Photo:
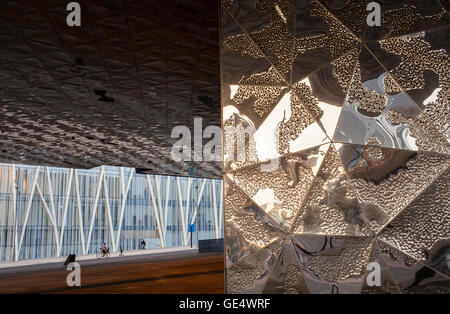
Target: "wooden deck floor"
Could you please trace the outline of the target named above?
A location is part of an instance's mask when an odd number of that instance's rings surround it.
[[[81,287],[67,287],[66,278],[69,273],[60,264],[46,267],[20,267],[20,269],[9,269],[0,271],[0,293],[124,293],[128,294],[141,293],[188,293],[197,294],[224,293],[224,262],[223,255],[211,254],[185,253],[171,256],[141,256],[112,258],[108,260],[81,261]]]

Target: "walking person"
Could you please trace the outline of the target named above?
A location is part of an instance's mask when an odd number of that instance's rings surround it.
[[[143,239],[141,243],[141,247],[144,251],[146,247],[146,243],[144,239]]]

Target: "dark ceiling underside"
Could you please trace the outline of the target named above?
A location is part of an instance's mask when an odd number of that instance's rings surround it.
[[[218,13],[217,0],[165,0],[100,0],[78,1],[82,7],[82,27],[67,27],[66,22],[68,1],[56,0],[0,0],[0,162],[47,165],[76,168],[89,168],[101,165],[111,165],[143,168],[153,173],[207,177],[219,177],[222,173],[220,163],[205,162],[193,163],[178,163],[171,160],[170,151],[175,139],[170,138],[172,128],[178,124],[192,127],[194,115],[205,118],[203,125],[220,125],[218,25]]]

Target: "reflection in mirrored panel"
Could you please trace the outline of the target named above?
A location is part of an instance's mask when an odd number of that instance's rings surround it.
[[[363,48],[360,55],[360,60],[355,71],[334,138],[338,142],[360,144],[369,144],[374,140],[384,147],[397,148],[409,150],[422,150],[446,153],[450,152],[450,145],[421,110],[401,88],[375,59],[367,49]]]
[[[359,48],[355,48],[318,70],[312,73],[307,77],[293,84],[292,89],[302,103],[325,131],[329,138],[333,138],[335,130],[342,108],[345,99],[345,95],[347,91],[352,78],[358,55]]]
[[[296,253],[290,239],[287,239],[283,247],[277,262],[271,271],[270,276],[262,293],[274,294],[276,293],[291,294],[300,294],[309,293],[309,291],[305,281],[302,275],[302,267],[299,263]]]
[[[378,243],[382,256],[393,279],[402,293],[407,294],[450,294],[450,280],[442,274],[428,267],[407,255],[388,245],[382,241],[378,241]]]
[[[423,32],[392,38],[369,44],[368,46],[391,73],[391,76],[388,83],[389,89],[392,93],[398,92],[398,87],[395,86],[394,80],[399,84],[424,112],[441,134],[450,139],[449,123],[450,111],[449,107],[450,79],[449,73],[450,69],[448,35],[450,28],[448,27],[439,30]]]
[[[328,11],[332,14],[347,28],[360,39],[363,37],[366,26],[367,8],[367,4],[371,1],[365,0],[349,0],[345,1],[333,0],[319,0],[320,3],[325,6]]]
[[[374,10],[373,7],[367,5],[373,0],[349,0],[345,1],[335,0],[319,0],[331,13],[359,38],[363,37],[367,41],[402,35],[438,27],[449,24],[449,18],[445,11],[444,6],[445,0],[432,0],[428,1],[412,0],[380,1],[376,2],[380,5],[380,26],[367,27],[367,15]],[[370,7],[371,10],[366,9]]]
[[[378,146],[341,145],[337,149],[346,170],[350,177],[352,186],[356,192],[362,204],[362,210],[374,229],[378,230],[387,222],[398,214],[441,174],[450,166],[449,156],[433,153],[398,150],[382,148]]]
[[[297,93],[287,88],[279,87],[236,85],[222,86],[224,96],[223,118],[225,150],[224,159],[226,170],[233,170],[278,157],[283,154],[296,152],[330,142],[330,137],[326,135],[322,126],[314,118],[307,108],[309,99],[297,97]],[[327,126],[331,128],[336,122],[337,117],[331,117],[333,110],[331,106],[325,110],[326,115],[323,119],[324,122],[332,121]],[[239,156],[239,149],[244,150],[243,154]],[[317,103],[315,97],[310,97]]]
[[[227,269],[227,289],[228,293],[239,294],[253,294],[260,293],[263,288],[268,278],[270,270],[276,262],[285,239],[283,238],[268,246],[260,250],[254,254],[233,265]]]
[[[262,172],[259,165],[253,166],[249,168],[238,170],[232,173],[228,173],[228,177],[240,187],[256,203],[284,229],[288,230],[300,208],[302,202],[321,164],[329,145],[323,145],[313,149],[285,156],[279,159],[279,165],[276,170],[268,173]]]
[[[319,234],[332,235],[353,235],[358,236],[365,235],[367,236],[372,234],[367,219],[364,215],[359,201],[356,194],[353,190],[348,179],[338,155],[333,145],[331,145],[325,157],[321,168],[316,177],[300,212],[292,230],[295,233]]]
[[[317,1],[295,1],[296,5],[295,36],[295,51],[291,83],[293,84],[302,79],[311,73],[355,48],[359,46],[359,39],[347,29],[321,4]]]
[[[228,292],[299,293],[406,293],[419,292],[448,293],[448,265],[450,230],[447,196],[450,160],[448,88],[449,84],[448,35],[450,17],[445,10],[442,1],[381,1],[381,26],[367,26],[368,1],[300,0],[223,0],[222,5],[222,107],[225,148],[224,159],[225,179],[229,187],[225,211],[229,227],[227,264],[237,271],[227,273]],[[286,239],[276,260],[268,255],[280,232]],[[370,281],[373,268],[380,270],[379,286]],[[240,275],[248,284],[230,285],[231,280],[238,282]],[[233,127],[242,130],[240,138]]]
[[[450,230],[447,224],[442,222],[448,221],[449,215],[450,201],[448,197],[448,192],[450,189],[450,174],[447,170],[413,202],[404,210],[380,233],[379,238],[385,242],[420,261],[434,269],[450,277],[450,270],[448,267],[447,260],[450,253]]]
[[[374,241],[372,248],[368,266],[371,265],[372,267],[366,268],[365,275],[365,279],[362,288],[361,293],[366,294],[397,294],[401,293],[400,289],[393,278],[392,274],[390,273],[388,265],[385,260],[379,247],[378,241]]]
[[[254,42],[245,32],[242,28],[226,10],[222,10],[222,17],[221,24],[222,28],[221,39],[221,73],[222,83],[254,85],[285,85],[286,83],[278,71],[265,57],[258,46]]]
[[[398,36],[441,27],[450,24],[450,17],[442,5],[440,0],[431,0],[427,1],[415,0],[397,0],[393,1],[380,1],[381,17],[381,26],[366,27],[364,39],[366,41],[376,40]],[[365,1],[370,2],[370,0]]]
[[[257,1],[249,0],[232,0],[223,8],[229,12],[242,27],[251,38],[260,48],[266,57],[279,71],[285,80],[289,80],[292,64],[294,44],[294,32],[295,6],[293,1],[285,0],[277,0],[273,1],[261,0]]]
[[[278,239],[284,235],[278,223],[264,211],[247,196],[230,180],[225,180],[225,205],[228,209],[225,213],[225,230],[226,234],[225,243],[226,257],[227,267],[235,263]]]
[[[303,274],[311,293],[328,294],[332,293],[337,294],[356,293],[360,293],[365,270],[367,264],[369,259],[373,239],[362,237],[358,238],[350,237],[316,236],[309,236],[295,235],[292,239],[296,252],[301,264],[304,265]]]

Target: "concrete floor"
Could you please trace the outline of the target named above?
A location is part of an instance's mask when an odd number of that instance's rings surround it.
[[[197,294],[224,293],[224,259],[222,254],[205,253],[200,254],[195,251],[184,251],[158,254],[114,257],[108,259],[88,260],[79,261],[81,268],[81,287],[67,287],[66,278],[69,273],[61,264],[42,264],[0,269],[0,293],[125,293],[129,294],[136,293],[188,293]]]

